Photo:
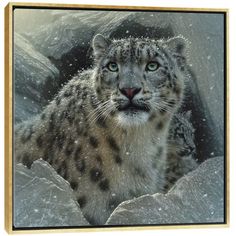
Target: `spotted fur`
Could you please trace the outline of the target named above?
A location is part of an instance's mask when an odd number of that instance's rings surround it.
[[[170,127],[167,145],[168,149],[167,156],[166,179],[166,187],[165,185],[166,190],[170,189],[177,180],[184,175],[193,170],[198,166],[196,159],[196,149],[195,142],[194,138],[195,130],[191,122],[191,111],[187,111],[187,112],[175,114],[172,120]]]
[[[16,127],[15,140],[15,154],[17,162],[22,162],[29,168],[34,160],[41,158],[47,161],[56,169],[59,174],[69,182],[77,200],[86,218],[93,224],[103,224],[117,205],[122,201],[145,194],[151,194],[164,191],[166,180],[166,163],[167,141],[171,119],[181,104],[184,93],[184,82],[186,75],[181,58],[184,58],[184,49],[185,41],[181,36],[164,41],[144,38],[132,38],[116,40],[107,39],[100,35],[96,35],[93,41],[94,56],[95,60],[93,69],[82,72],[76,76],[66,85],[62,89],[52,102],[46,107],[42,114]]]

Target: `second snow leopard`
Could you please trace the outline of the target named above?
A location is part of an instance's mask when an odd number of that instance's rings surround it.
[[[80,73],[65,85],[55,98],[40,115],[31,120],[18,125],[15,130],[15,154],[17,162],[21,162],[29,168],[34,160],[42,158],[51,164],[59,174],[69,182],[84,215],[91,224],[99,225],[104,224],[116,206],[122,201],[146,194],[153,194],[157,192],[163,192],[168,180],[166,175],[167,159],[169,127],[173,116],[181,104],[184,94],[184,83],[186,75],[184,60],[185,40],[181,37],[177,37],[164,41],[145,38],[132,38],[116,40],[111,40],[100,35],[95,35],[92,45],[94,52],[95,61],[93,69]]]
[[[178,113],[174,115],[171,122],[170,127],[167,144],[167,154],[166,177],[166,185],[164,189],[169,190],[174,183],[180,178],[184,175],[193,170],[197,168],[198,164],[195,158],[196,154],[196,147],[194,142],[195,130],[191,122],[191,110],[186,112]]]

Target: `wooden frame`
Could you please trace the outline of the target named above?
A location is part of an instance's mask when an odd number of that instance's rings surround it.
[[[70,9],[77,8],[82,9],[113,10],[148,11],[153,10],[151,11],[186,12],[194,12],[199,13],[203,12],[208,13],[222,13],[225,17],[224,34],[225,38],[224,47],[224,74],[225,86],[224,103],[225,107],[224,120],[224,140],[225,150],[224,154],[225,158],[225,211],[225,222],[222,224],[178,225],[158,226],[128,226],[124,228],[117,226],[109,228],[110,227],[98,228],[68,228],[64,229],[65,232],[86,231],[98,230],[135,229],[133,230],[142,229],[183,228],[202,227],[224,227],[229,225],[229,149],[229,107],[228,100],[229,96],[228,63],[228,9],[207,9],[197,8],[193,9],[185,8],[163,8],[127,6],[101,6],[79,5],[50,4],[30,3],[10,3],[5,9],[5,228],[8,233],[20,233],[24,232],[31,233],[36,232],[35,230],[17,230],[13,228],[13,207],[12,203],[13,195],[13,148],[13,111],[14,107],[13,102],[13,65],[13,14],[14,8],[22,8],[27,7],[34,8],[44,8],[49,9],[53,8],[62,9]],[[62,229],[37,229],[37,232],[57,232]]]

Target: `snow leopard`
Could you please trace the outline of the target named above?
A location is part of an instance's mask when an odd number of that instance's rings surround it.
[[[167,142],[172,118],[181,105],[184,96],[185,84],[187,73],[185,56],[186,48],[186,40],[181,36],[161,40],[146,38],[134,38],[112,39],[99,34],[92,39],[92,44],[94,60],[93,67],[77,74],[63,87],[41,114],[20,124],[15,127],[14,152],[16,163],[20,162],[29,168],[34,160],[41,158],[49,163],[62,177],[68,181],[74,193],[75,198],[88,222],[94,225],[103,225],[117,205],[126,200],[135,198],[145,194],[152,194],[164,191],[167,179],[166,174],[168,146]]]
[[[198,164],[196,157],[197,151],[195,143],[195,129],[192,124],[191,119],[191,110],[183,112],[179,112],[174,115],[171,122],[170,127],[167,144],[167,155],[166,178],[166,184],[165,189],[168,190],[172,187],[177,180],[184,175],[197,168]]]

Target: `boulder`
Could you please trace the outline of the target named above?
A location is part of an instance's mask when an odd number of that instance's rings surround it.
[[[56,173],[56,171],[46,162],[42,160],[37,160],[32,165],[31,169],[28,169],[21,164],[17,164],[15,168],[14,181],[14,227],[18,228],[39,227],[74,226],[87,226],[90,224],[85,220],[78,204],[74,199],[73,192],[69,185],[69,183]]]
[[[164,225],[169,224],[171,225],[176,224],[223,223],[225,218],[224,213],[224,157],[215,157],[204,162],[195,170],[178,180],[178,181],[167,194],[162,194],[158,193],[153,195],[145,195],[138,198],[121,203],[114,211],[106,223],[108,225]]]

